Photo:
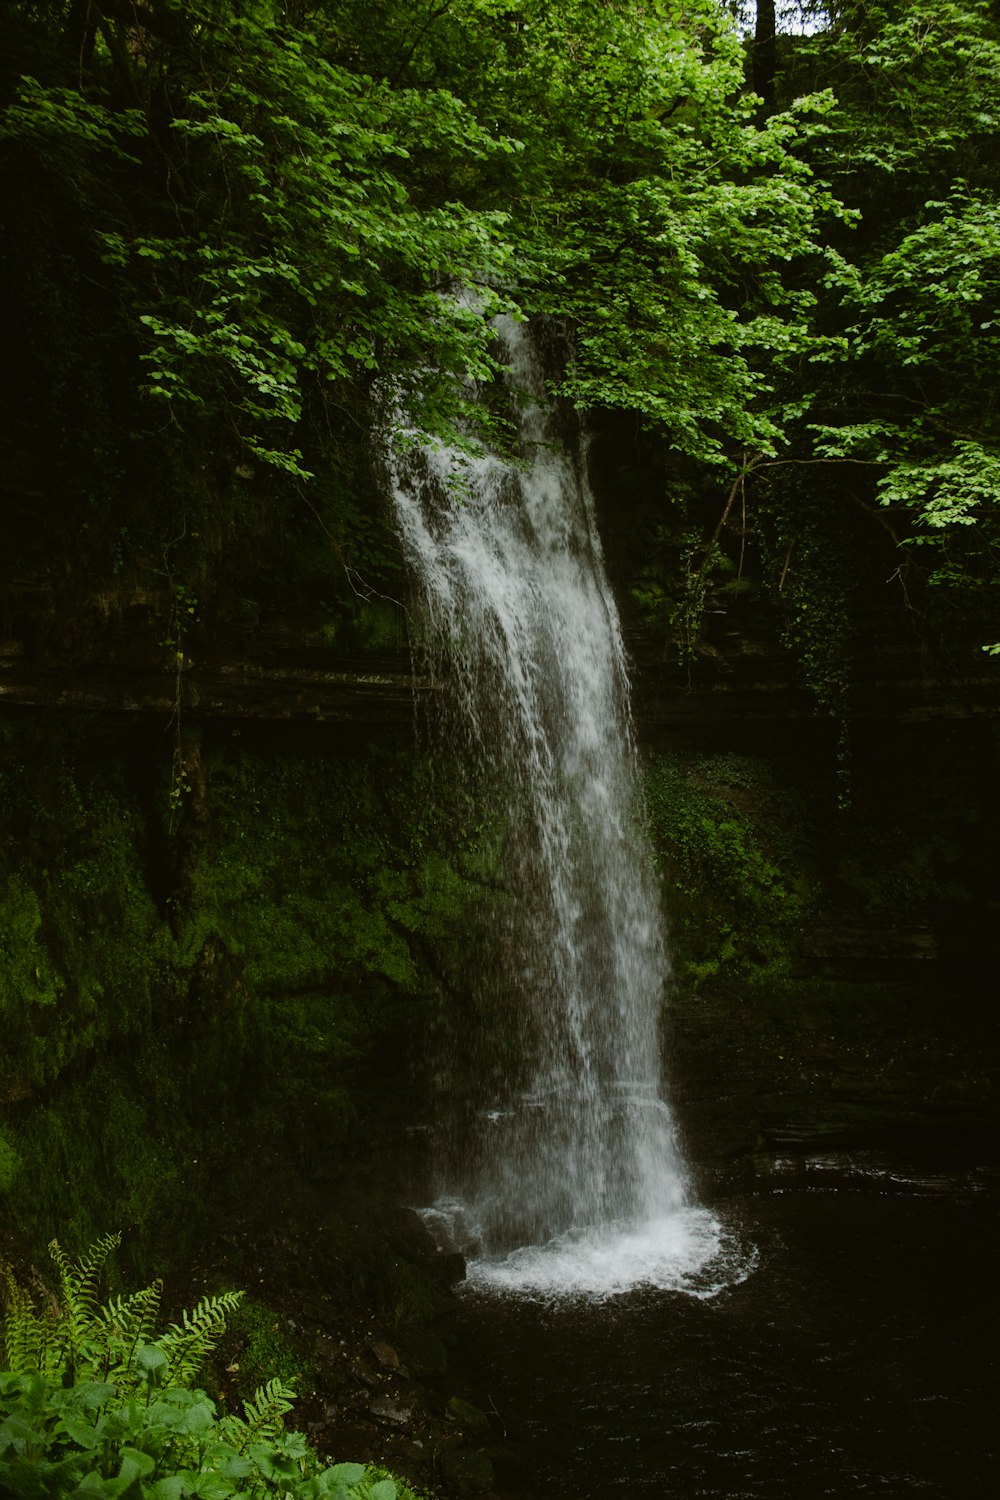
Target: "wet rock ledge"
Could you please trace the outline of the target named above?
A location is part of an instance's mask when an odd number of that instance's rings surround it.
[[[203,720],[219,719],[410,725],[416,703],[434,692],[431,681],[414,673],[406,652],[351,656],[315,648],[304,651],[281,650],[243,657],[223,653],[186,655],[180,660],[113,654],[81,661],[67,654],[38,662],[18,641],[0,641],[0,707],[40,710],[171,717],[178,710]]]

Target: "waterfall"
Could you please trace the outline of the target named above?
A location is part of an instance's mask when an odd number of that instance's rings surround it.
[[[479,786],[492,795],[506,832],[503,887],[493,910],[468,1015],[474,1035],[465,1039],[471,1098],[453,1118],[442,1196],[425,1217],[448,1239],[471,1253],[473,1274],[501,1285],[592,1290],[645,1278],[687,1285],[719,1247],[716,1220],[689,1204],[689,1187],[661,1081],[658,1023],[668,964],[650,848],[643,827],[626,666],[617,611],[606,577],[587,472],[585,446],[546,396],[543,357],[527,326],[502,317],[494,323],[508,369],[508,399],[516,416],[519,452],[513,457],[433,443],[410,429],[397,409],[387,459],[396,519],[415,582],[417,625],[451,707],[442,739],[472,767]]]

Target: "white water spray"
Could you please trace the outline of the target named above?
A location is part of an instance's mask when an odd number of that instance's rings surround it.
[[[483,1091],[451,1126],[456,1147],[443,1195],[425,1217],[442,1238],[471,1254],[470,1281],[511,1290],[601,1295],[643,1282],[704,1293],[706,1267],[724,1255],[718,1222],[689,1202],[687,1181],[661,1085],[658,1028],[667,961],[650,853],[637,811],[637,764],[618,614],[606,580],[581,443],[561,441],[558,416],[546,398],[542,360],[525,327],[503,317],[494,325],[510,366],[509,385],[518,403],[519,461],[434,445],[409,430],[387,456],[396,516],[417,583],[422,628],[455,710],[449,721],[450,747],[467,757],[501,802],[507,827],[506,898],[497,903],[492,944],[483,957],[476,1014],[483,1033],[469,1070]]]

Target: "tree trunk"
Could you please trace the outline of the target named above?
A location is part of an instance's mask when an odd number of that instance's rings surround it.
[[[775,82],[777,63],[776,22],[776,0],[757,0],[755,29],[751,61],[751,81],[754,91],[762,97],[765,114],[773,113],[776,107]]]

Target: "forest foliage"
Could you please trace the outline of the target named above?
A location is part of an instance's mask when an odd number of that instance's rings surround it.
[[[323,1464],[301,1433],[286,1430],[285,1418],[293,1407],[295,1390],[273,1377],[244,1402],[242,1412],[221,1413],[197,1382],[244,1294],[230,1291],[205,1296],[164,1331],[158,1328],[162,1282],[99,1302],[101,1275],[122,1237],[107,1234],[73,1262],[56,1240],[48,1247],[58,1273],[56,1293],[46,1291],[40,1305],[7,1266],[0,1266],[4,1291],[0,1324],[0,1479],[5,1493],[30,1500],[63,1496],[86,1500],[218,1500],[237,1495],[256,1500],[278,1495],[288,1500],[414,1500],[410,1487],[371,1466],[355,1463]]]
[[[997,488],[1000,429],[993,393],[998,375],[997,303],[1000,248],[998,209],[1000,125],[1000,17],[994,4],[974,3],[922,4],[840,4],[829,7],[832,23],[788,52],[783,89],[829,87],[837,101],[811,162],[842,202],[859,212],[857,228],[827,241],[841,268],[820,287],[815,320],[839,347],[836,359],[812,364],[799,393],[804,408],[789,434],[788,459],[819,463],[816,508],[831,511],[809,523],[822,535],[847,507],[868,512],[870,540],[891,540],[889,580],[915,619],[940,610],[939,630],[975,635],[989,649],[996,627]],[[810,486],[800,478],[792,487],[792,500],[807,513]]]
[[[1000,318],[1000,9],[988,0],[838,0],[779,7],[699,0],[175,0],[10,0],[0,61],[0,293],[4,303],[0,480],[6,512],[0,612],[28,654],[84,638],[89,621],[128,609],[153,615],[149,645],[182,675],[191,639],[260,627],[263,610],[314,607],[309,641],[339,644],[356,594],[393,593],[399,550],[386,530],[372,434],[390,386],[429,433],[467,440],[492,409],[468,399],[497,373],[490,316],[499,309],[557,324],[570,355],[555,384],[563,397],[629,437],[609,491],[637,612],[691,653],[710,598],[729,608],[747,589],[762,589],[821,704],[846,724],[865,659],[892,629],[965,677],[988,670],[997,642]],[[35,897],[13,874],[3,889],[18,933],[33,935],[42,919]],[[57,981],[41,963],[22,986],[52,998]],[[801,23],[773,36],[775,10]]]
[[[490,317],[499,310],[556,324],[569,357],[555,389],[618,447],[602,503],[641,621],[692,656],[707,615],[760,593],[821,705],[847,726],[866,659],[895,630],[923,672],[947,665],[960,679],[995,670],[1000,488],[1000,6],[993,0],[840,0],[789,7],[812,26],[768,36],[763,7],[708,0],[6,0],[0,51],[0,625],[30,666],[119,665],[106,642],[177,674],[200,643],[343,646],[360,596],[393,595],[362,644],[392,645],[399,550],[386,525],[372,435],[391,387],[429,434],[471,442],[492,410],[469,400],[498,374]],[[209,1153],[278,1135],[291,1162],[402,1116],[415,1082],[405,1044],[390,1065],[385,1038],[427,1034],[438,994],[460,995],[468,919],[495,869],[494,834],[476,823],[454,844],[424,821],[448,778],[402,754],[267,759],[227,726],[200,751],[174,714],[170,732],[208,788],[166,777],[160,722],[145,749],[81,720],[62,746],[46,721],[3,724],[0,974],[0,1191],[35,1246],[59,1224],[81,1245],[109,1214],[182,1247],[214,1205]],[[652,768],[649,800],[685,978],[778,986],[820,897],[813,869],[743,808],[766,793],[742,764]],[[944,909],[963,944],[993,872],[976,798],[988,775],[948,742],[939,763],[866,811],[870,843],[838,867],[835,897],[908,916],[936,902],[967,844],[984,852]],[[48,1442],[59,1423],[99,1423],[101,1411],[51,1372],[43,1388],[5,1377],[0,1396]],[[185,1396],[159,1414],[169,1427],[205,1418]],[[773,827],[802,829],[801,804],[774,806]],[[381,1086],[363,1091],[357,1079],[376,1056]],[[117,1438],[143,1453],[142,1423]],[[948,779],[946,817],[932,799]],[[924,753],[901,740],[900,764]]]
[[[371,371],[411,381],[429,419],[447,420],[461,396],[454,378],[491,372],[490,312],[501,306],[567,319],[576,330],[575,359],[565,385],[579,400],[628,404],[659,421],[679,446],[710,455],[731,435],[770,444],[775,427],[752,399],[763,377],[753,355],[794,346],[811,295],[782,281],[782,264],[817,249],[813,233],[831,200],[795,152],[829,102],[796,100],[784,117],[759,122],[742,84],[743,50],[716,3],[592,5],[455,0],[450,5],[324,5],[154,0],[148,5],[17,6],[2,133],[5,166],[22,180],[23,231],[45,203],[64,242],[120,315],[150,416],[166,407],[182,423],[208,417],[246,451],[292,473],[302,473],[306,408],[355,407]]]
[[[781,6],[812,26],[768,38],[768,8],[701,0],[364,0],[12,0],[0,73],[0,176],[6,221],[2,272],[9,301],[0,477],[11,499],[13,575],[45,573],[71,537],[95,573],[158,589],[181,620],[206,609],[250,532],[301,533],[327,555],[326,572],[377,580],[395,565],[381,526],[368,434],[389,381],[428,431],[453,436],[469,415],[469,386],[496,373],[489,316],[499,309],[555,320],[571,340],[561,393],[593,412],[628,411],[661,479],[660,577],[675,579],[693,543],[698,573],[749,546],[821,699],[842,701],[858,602],[877,574],[916,622],[946,595],[945,626],[993,646],[998,457],[997,344],[1000,19],[988,0]],[[709,499],[739,493],[739,522]]]

